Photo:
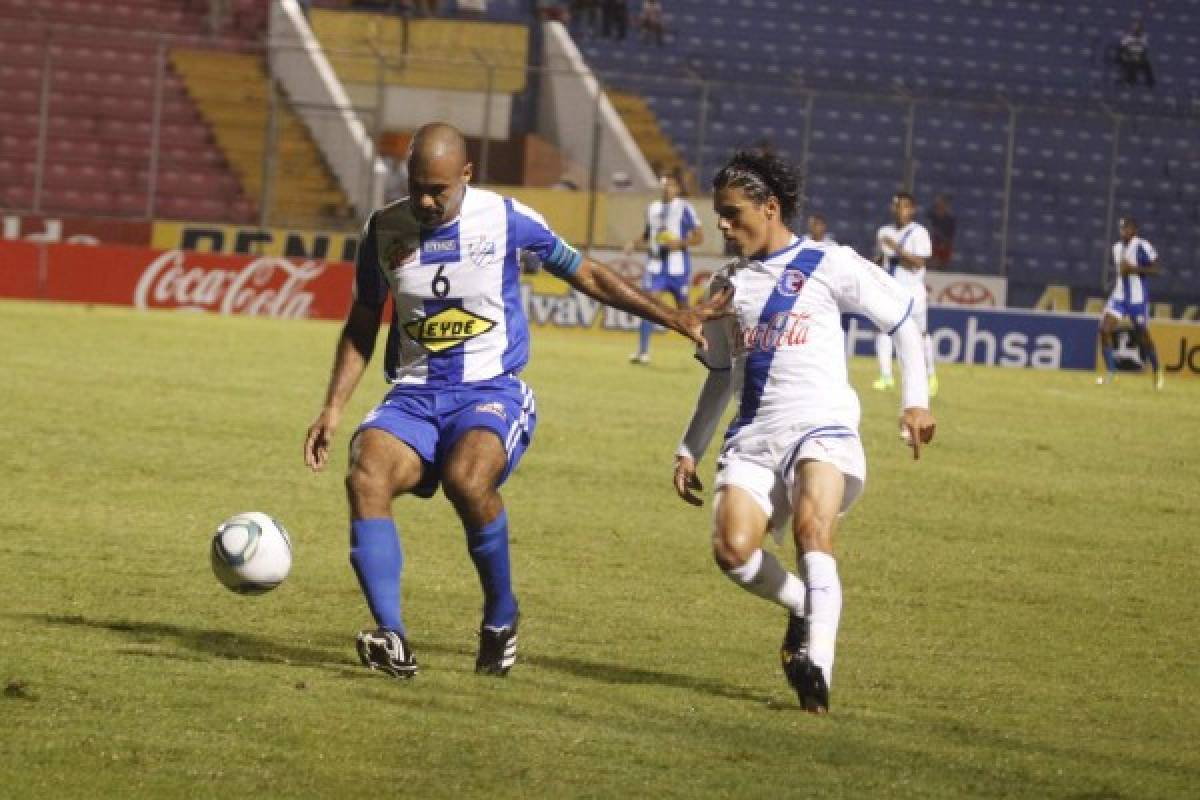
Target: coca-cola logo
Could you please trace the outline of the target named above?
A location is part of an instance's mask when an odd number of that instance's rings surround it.
[[[944,286],[937,295],[936,302],[940,303],[967,306],[998,306],[996,298],[990,289],[984,284],[973,281],[957,281]]]
[[[231,269],[212,266],[187,265],[184,251],[172,250],[161,253],[141,274],[134,292],[134,305],[141,309],[167,308],[208,311],[229,315],[234,314],[267,316],[279,318],[306,318],[310,316],[314,294],[304,288],[325,270],[325,263],[309,261],[297,264],[280,257],[260,257],[239,268]]]
[[[756,350],[766,352],[805,344],[808,339],[811,315],[807,312],[777,312],[767,321],[750,328],[739,328],[737,341],[742,352],[748,352]]]

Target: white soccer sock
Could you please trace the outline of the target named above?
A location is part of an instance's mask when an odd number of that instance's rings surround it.
[[[797,616],[803,616],[805,611],[806,595],[805,584],[800,578],[784,569],[776,557],[771,553],[758,549],[748,559],[745,564],[725,571],[726,575],[740,586],[755,595],[783,606]]]
[[[933,377],[935,374],[935,365],[933,343],[932,338],[927,332],[923,337],[924,350],[926,367],[928,377]]]
[[[892,372],[893,343],[890,335],[883,333],[877,333],[875,340],[875,344],[881,377],[892,378]]]
[[[809,658],[824,671],[827,684],[831,683],[837,632],[842,604],[842,593],[835,560],[832,555],[817,551],[804,553],[803,559],[808,587]]]

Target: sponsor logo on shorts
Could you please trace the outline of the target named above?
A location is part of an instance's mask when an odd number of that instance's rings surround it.
[[[490,402],[482,403],[475,405],[475,411],[485,413],[493,414],[507,421],[507,413],[502,403],[494,401]]]
[[[460,308],[447,308],[431,316],[406,322],[403,327],[408,336],[419,343],[432,353],[440,353],[486,333],[496,326],[495,322]]]

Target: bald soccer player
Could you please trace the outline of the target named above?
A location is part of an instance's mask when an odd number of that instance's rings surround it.
[[[531,442],[537,420],[533,392],[518,376],[529,358],[529,326],[521,304],[519,251],[534,253],[546,270],[590,297],[676,331],[701,344],[703,322],[722,314],[723,297],[689,310],[670,308],[628,283],[607,267],[582,256],[549,229],[540,214],[516,201],[469,185],[473,172],[460,131],[437,122],[416,132],[408,157],[408,196],[371,214],[356,259],[353,300],[338,342],[323,407],[307,432],[304,461],[314,472],[324,468],[341,415],[370,359],[386,300],[391,296],[393,308],[383,365],[392,389],[352,434],[346,486],[350,513],[350,559],[377,627],[357,635],[357,651],[364,666],[400,678],[411,678],[418,669],[401,616],[400,589],[403,555],[391,505],[398,495],[433,496],[439,485],[457,512],[484,595],[476,673],[505,676],[517,658],[518,605],[511,581],[508,519],[499,490]]]

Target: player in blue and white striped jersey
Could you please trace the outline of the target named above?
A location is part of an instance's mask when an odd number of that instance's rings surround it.
[[[913,318],[922,334],[929,394],[936,397],[938,388],[932,339],[928,332],[927,305],[927,291],[924,279],[927,263],[932,254],[931,238],[926,228],[915,220],[917,208],[915,198],[907,192],[898,192],[891,198],[894,223],[881,226],[877,233],[877,246],[878,262],[898,283],[907,288],[913,299]],[[894,386],[892,375],[892,340],[886,333],[880,332],[875,337],[876,351],[881,375],[872,385],[875,390],[887,390]]]
[[[371,357],[386,300],[393,301],[384,367],[392,387],[382,403],[369,413],[352,438],[346,485],[351,515],[351,561],[378,628],[361,632],[356,642],[363,665],[406,679],[418,669],[406,637],[399,601],[403,558],[392,510],[393,499],[403,493],[430,497],[440,485],[460,517],[485,596],[476,672],[504,676],[516,659],[518,609],[510,575],[507,515],[498,490],[531,442],[537,420],[533,392],[517,377],[529,358],[529,329],[520,298],[520,251],[533,253],[547,270],[589,297],[659,323],[701,343],[703,321],[718,313],[719,301],[689,310],[671,309],[632,287],[609,268],[581,256],[548,228],[540,215],[512,199],[468,186],[472,172],[462,134],[446,124],[431,124],[416,132],[408,159],[409,196],[370,215],[358,252],[352,302],[337,348],[323,408],[307,432],[304,461],[316,472],[327,463],[329,446],[343,410]]]
[[[1123,316],[1131,321],[1138,344],[1151,366],[1155,389],[1162,390],[1164,383],[1164,373],[1159,362],[1155,345],[1148,331],[1149,303],[1146,278],[1160,273],[1157,252],[1148,241],[1138,236],[1138,224],[1131,216],[1120,220],[1120,240],[1113,245],[1112,250],[1116,281],[1101,317],[1099,335],[1107,373],[1097,377],[1097,384],[1111,383],[1115,379],[1114,340],[1115,331]]]
[[[678,308],[688,307],[691,275],[691,260],[690,249],[703,243],[703,231],[694,208],[682,195],[682,175],[677,171],[660,176],[661,198],[649,204],[646,211],[645,225],[641,237],[627,246],[626,251],[630,252],[636,247],[648,247],[648,255],[641,288],[655,294],[666,292],[671,294]],[[649,364],[649,347],[654,325],[648,321],[643,321],[639,329],[638,351],[629,358],[633,364]]]
[[[790,165],[773,155],[753,150],[736,154],[714,179],[714,205],[722,235],[742,256],[716,274],[710,291],[721,295],[732,289],[732,318],[709,321],[704,328],[709,348],[696,355],[709,370],[675,460],[674,487],[682,499],[698,506],[696,464],[709,444],[730,399],[736,396],[736,411],[722,444],[715,484],[713,550],[717,565],[740,587],[791,612],[781,653],[784,672],[806,711],[827,712],[837,630],[841,608],[841,586],[832,552],[836,522],[862,492],[867,470],[858,431],[861,406],[848,380],[841,313],[862,313],[895,337],[903,378],[901,425],[916,455],[932,438],[936,422],[930,414],[920,332],[911,316],[913,304],[909,291],[849,248],[798,239],[787,226],[799,197],[799,181]],[[790,527],[800,559],[797,576],[761,547],[769,529],[779,534]]]

